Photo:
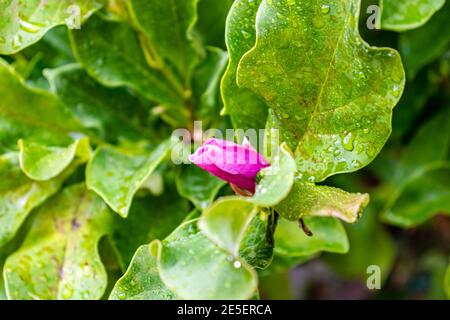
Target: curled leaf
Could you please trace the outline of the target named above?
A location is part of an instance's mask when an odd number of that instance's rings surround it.
[[[369,194],[348,193],[340,189],[326,186],[318,186],[308,183],[304,183],[300,181],[296,181],[289,195],[281,202],[275,208],[280,215],[289,220],[295,221],[306,216],[335,217],[349,223],[353,223],[357,221],[363,210],[369,204]]]

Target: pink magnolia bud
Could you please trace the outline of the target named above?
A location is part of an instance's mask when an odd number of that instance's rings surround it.
[[[212,138],[207,140],[195,153],[189,156],[189,160],[196,165],[217,177],[228,182],[233,186],[234,185],[241,189],[246,190],[253,194],[256,186],[256,175],[264,168],[270,166],[266,159],[247,143],[239,145],[229,141],[216,139]]]

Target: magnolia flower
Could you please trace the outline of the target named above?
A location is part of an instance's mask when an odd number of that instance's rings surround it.
[[[262,169],[270,166],[266,159],[261,155],[246,141],[242,146],[229,141],[216,139],[212,138],[207,140],[195,153],[189,156],[189,160],[194,164],[217,177],[230,183],[230,184],[237,193],[245,195],[250,195],[254,194],[256,186],[256,176]]]

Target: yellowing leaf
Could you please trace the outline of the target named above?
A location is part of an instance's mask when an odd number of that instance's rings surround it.
[[[296,181],[294,184],[290,194],[281,202],[275,207],[278,213],[285,218],[289,220],[296,221],[301,218],[307,216],[335,217],[349,223],[353,223],[357,221],[363,210],[369,202],[369,195],[365,194],[356,194],[348,193],[340,189],[324,186],[316,186],[312,184]]]
[[[32,181],[21,172],[19,164],[19,156],[15,153],[10,153],[0,156],[0,248],[12,239],[30,212],[41,204],[47,199],[58,191],[62,184],[64,177],[57,178],[49,181],[41,182]]]
[[[97,247],[101,237],[110,232],[113,215],[103,201],[93,193],[85,189],[84,185],[80,184],[68,188],[40,209],[35,221],[21,248],[8,258],[5,264],[4,273],[8,297],[12,299],[22,299],[26,300],[37,299],[98,299],[102,296],[107,284],[107,275],[99,255]]]

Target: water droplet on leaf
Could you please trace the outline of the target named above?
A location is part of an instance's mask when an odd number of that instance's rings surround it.
[[[325,14],[328,14],[330,11],[330,5],[326,4],[323,4],[321,7],[321,12]]]
[[[241,31],[241,32],[245,39],[249,39],[251,36],[252,35],[248,32],[244,30]]]
[[[400,87],[398,85],[394,85],[393,88],[393,93],[395,97],[399,97],[400,93]]]
[[[348,133],[344,138],[342,142],[344,148],[349,151],[353,151],[354,147],[355,136],[351,133]]]

